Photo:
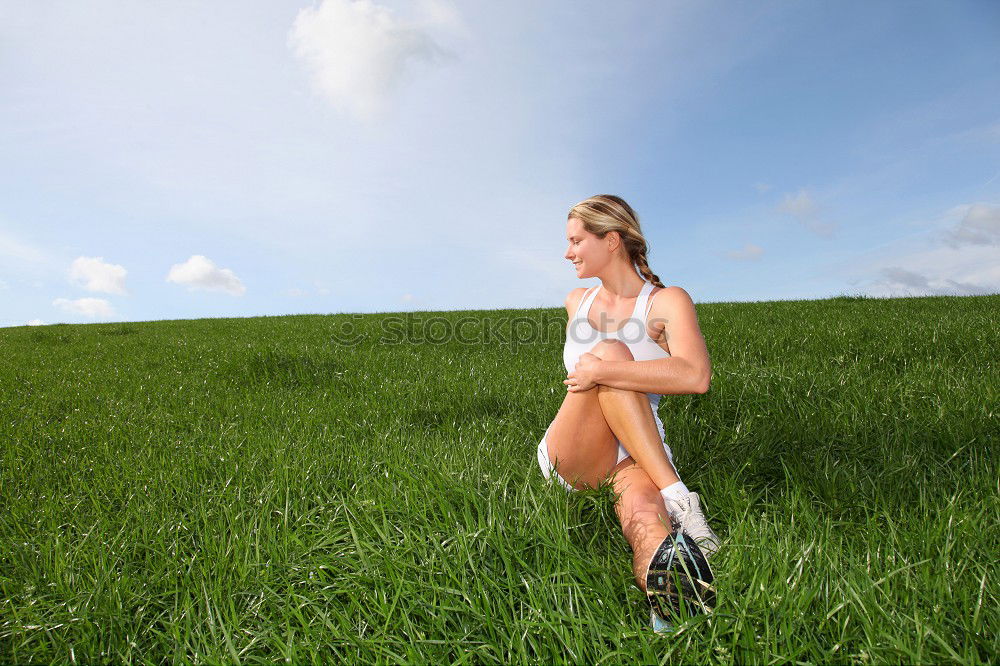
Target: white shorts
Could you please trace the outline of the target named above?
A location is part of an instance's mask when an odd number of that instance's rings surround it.
[[[543,475],[545,478],[551,481],[553,476],[566,490],[571,491],[576,490],[556,472],[549,458],[547,441],[545,436],[543,436],[537,448],[537,459]],[[618,439],[618,448],[616,465],[630,455]],[[663,447],[669,461],[673,464],[672,453],[669,447],[664,440]],[[545,434],[548,435],[548,428]]]

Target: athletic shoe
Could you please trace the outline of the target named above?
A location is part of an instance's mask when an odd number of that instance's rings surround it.
[[[675,529],[674,533],[664,538],[651,559],[646,576],[646,592],[652,611],[661,618],[682,617],[701,612],[710,612],[715,602],[716,594],[713,586],[714,576],[707,561],[698,545],[682,531]]]
[[[666,499],[666,507],[673,517],[680,525],[680,531],[686,534],[696,542],[706,557],[710,557],[718,551],[720,542],[719,538],[707,523],[701,508],[698,493],[690,492],[681,500]]]

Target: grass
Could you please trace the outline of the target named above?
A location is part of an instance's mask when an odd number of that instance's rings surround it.
[[[705,497],[710,521],[726,542],[715,560],[720,600],[714,615],[690,619],[669,637],[650,633],[646,601],[630,576],[630,552],[614,515],[609,487],[570,495],[543,482],[534,448],[564,399],[561,351],[565,313],[560,310],[425,313],[409,323],[433,338],[378,341],[401,314],[302,316],[29,327],[0,330],[0,662],[195,661],[523,662],[986,662],[1000,652],[997,441],[1000,374],[996,358],[1000,296],[889,299],[842,298],[814,301],[698,305],[699,318],[713,359],[713,384],[707,395],[665,396],[659,411],[683,479]],[[350,328],[367,339],[353,345],[338,343]],[[445,334],[462,320],[465,344]]]

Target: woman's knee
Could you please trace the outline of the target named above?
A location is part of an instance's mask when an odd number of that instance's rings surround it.
[[[626,344],[618,340],[607,339],[609,340],[603,340],[593,347],[591,353],[605,360],[634,360],[634,357]]]
[[[633,361],[634,357],[626,344],[618,340],[605,340],[594,347],[592,353],[607,361]],[[621,393],[625,394],[630,393],[640,394],[642,392],[636,392],[604,385],[596,385],[596,394],[617,393]]]

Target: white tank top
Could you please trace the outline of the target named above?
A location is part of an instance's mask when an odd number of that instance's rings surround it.
[[[649,337],[647,330],[648,304],[650,294],[653,288],[652,283],[646,281],[638,296],[631,316],[617,331],[605,332],[599,331],[592,326],[588,319],[590,308],[601,285],[591,288],[584,296],[568,328],[563,353],[564,364],[568,373],[574,369],[581,355],[588,352],[601,341],[607,339],[619,340],[627,345],[635,361],[653,360],[670,357],[670,354]],[[657,414],[657,408],[661,394],[647,393],[658,428],[663,436],[663,426]]]

